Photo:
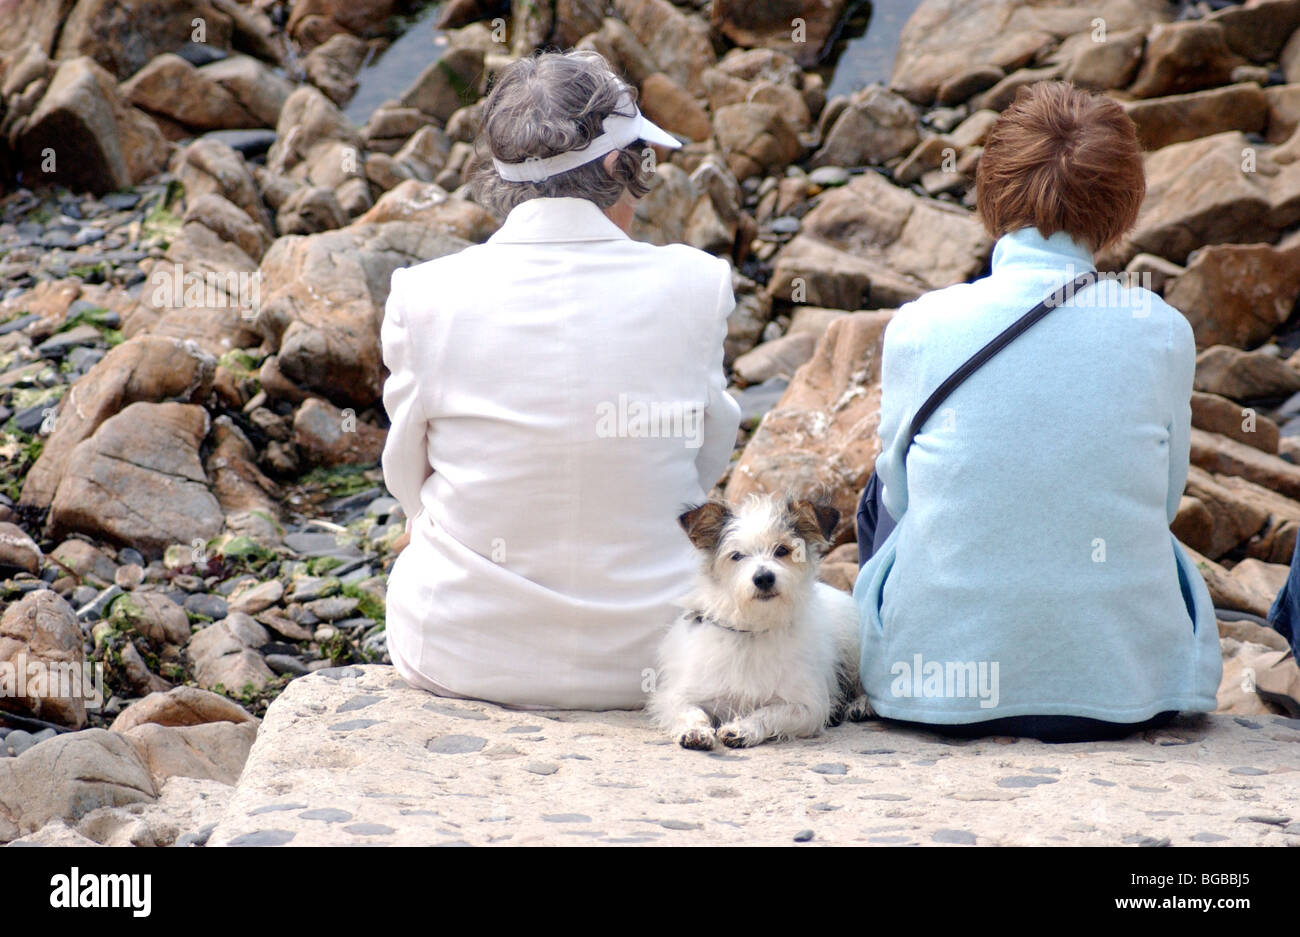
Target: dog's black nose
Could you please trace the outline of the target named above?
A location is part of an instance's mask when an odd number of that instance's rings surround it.
[[[775,582],[775,574],[771,571],[767,569],[762,569],[753,576],[753,583],[760,591],[765,592],[770,591]]]

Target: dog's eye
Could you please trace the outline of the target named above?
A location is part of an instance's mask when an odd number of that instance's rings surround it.
[[[779,545],[774,551],[773,555],[777,558],[782,558],[790,554],[790,549],[784,545]]]
[[[734,552],[729,556],[730,560],[734,562],[738,562],[744,558],[744,554],[738,552]]]

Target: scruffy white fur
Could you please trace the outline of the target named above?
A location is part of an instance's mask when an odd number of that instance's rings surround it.
[[[702,555],[702,569],[692,592],[682,602],[684,610],[661,644],[656,682],[646,710],[683,748],[712,749],[718,741],[730,747],[754,746],[767,741],[813,736],[845,717],[857,722],[872,715],[859,681],[858,612],[850,596],[818,581],[818,566],[829,535],[838,520],[838,511],[809,502],[752,496],[737,508],[714,501],[685,512],[679,520]]]

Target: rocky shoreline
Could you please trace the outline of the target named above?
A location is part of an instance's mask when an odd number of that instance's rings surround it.
[[[846,589],[856,571],[852,508],[877,454],[880,338],[894,308],[924,292],[982,275],[992,246],[970,210],[983,135],[1022,84],[1055,77],[1116,95],[1133,117],[1148,148],[1148,198],[1131,239],[1099,260],[1101,268],[1138,277],[1188,316],[1199,343],[1191,477],[1173,530],[1196,553],[1217,605],[1242,614],[1220,625],[1226,665],[1221,708],[1243,717],[1296,716],[1300,674],[1279,636],[1258,623],[1286,571],[1300,519],[1300,0],[1188,4],[925,0],[904,29],[891,82],[827,99],[827,54],[856,3],[605,0],[450,0],[439,9],[437,58],[358,127],[343,116],[363,66],[401,27],[410,8],[393,0],[149,0],[129,23],[111,0],[20,0],[0,33],[0,170],[11,183],[0,205],[0,661],[103,665],[105,706],[89,709],[38,695],[0,699],[0,843],[33,832],[34,816],[77,824],[94,808],[156,802],[169,785],[234,783],[266,709],[294,678],[347,665],[385,663],[384,584],[404,520],[376,468],[385,433],[378,333],[391,270],[483,242],[501,223],[468,195],[482,97],[493,73],[538,47],[596,48],[638,86],[645,113],[688,143],[663,161],[633,231],[652,243],[684,242],[732,260],[738,305],[728,324],[726,365],[745,414],[725,495],[781,489],[829,492],[845,518],[823,575]],[[83,753],[87,790],[35,811],[30,789],[52,738]],[[80,835],[121,842],[122,827],[96,820]]]

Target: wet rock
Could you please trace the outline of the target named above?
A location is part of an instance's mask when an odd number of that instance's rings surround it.
[[[206,410],[190,404],[137,402],[103,423],[92,436],[71,451],[51,504],[49,526],[54,537],[76,530],[130,545],[153,557],[171,543],[210,538],[222,530],[222,511],[210,491],[197,451],[210,426]]]

